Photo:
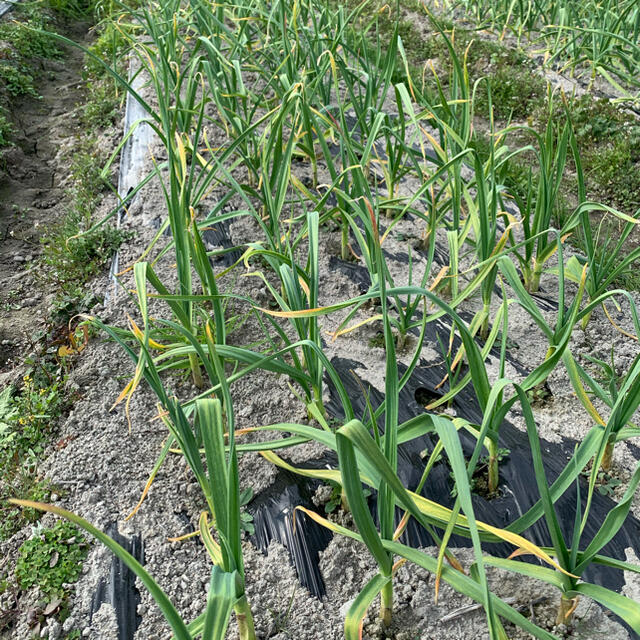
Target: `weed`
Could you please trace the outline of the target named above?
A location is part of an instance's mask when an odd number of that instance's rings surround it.
[[[99,0],[46,0],[46,5],[50,8],[64,16],[77,19],[86,19],[92,15],[100,4]]]
[[[342,489],[340,485],[336,483],[330,483],[331,491],[329,496],[329,500],[324,504],[325,513],[329,514],[335,511],[337,507],[341,505],[343,501],[343,496]]]
[[[640,142],[640,125],[634,116],[626,114],[606,99],[598,99],[587,95],[573,100],[569,103],[577,140],[582,144],[589,144],[606,142],[612,139],[628,138],[634,147]]]
[[[13,442],[13,446],[24,450],[28,449],[37,455],[44,453],[41,443],[44,437],[51,432],[52,425],[60,415],[64,407],[63,380],[58,380],[47,386],[40,386],[35,384],[32,375],[24,375],[23,388],[16,404],[16,419],[21,428],[17,442]]]
[[[37,97],[38,95],[34,85],[34,78],[25,67],[11,63],[0,63],[0,84],[12,97],[25,96]]]
[[[603,196],[612,203],[629,211],[633,211],[640,206],[640,157],[638,157],[637,145],[625,138],[615,138],[612,142],[604,146],[600,145],[589,150],[585,155],[585,163],[589,176],[598,195]]]
[[[272,618],[271,628],[268,637],[281,634],[288,638],[292,637],[292,633],[288,626],[291,613],[294,601],[297,585],[294,585],[286,610],[279,610],[268,608],[269,612]]]
[[[41,241],[44,246],[42,261],[46,268],[41,270],[40,274],[46,284],[55,287],[56,295],[52,305],[52,315],[55,322],[64,323],[75,314],[87,311],[99,301],[82,286],[103,267],[122,243],[131,237],[133,233],[123,231],[105,223],[90,233],[82,234],[90,222],[91,216],[105,187],[105,183],[101,176],[100,156],[91,148],[94,141],[88,138],[72,160],[71,170],[74,180],[70,190],[71,204],[62,223],[44,236]]]
[[[34,60],[48,58],[59,58],[62,54],[61,50],[57,47],[54,39],[47,35],[33,31],[47,28],[50,19],[38,8],[32,5],[16,8],[18,21],[10,22],[3,22],[0,26],[0,85],[11,97],[25,96],[38,97],[35,87]]]
[[[253,489],[249,487],[242,490],[239,495],[240,515],[240,525],[243,531],[252,536],[255,532],[255,527],[253,523],[253,517],[246,509],[246,507],[253,497]]]
[[[335,482],[328,482],[328,488],[330,488],[330,493],[328,490],[324,495],[324,499],[329,498],[324,504],[324,509],[326,514],[330,514],[336,511],[339,507],[345,510],[349,510],[346,502],[346,498],[340,484]],[[368,488],[363,488],[363,494],[366,498],[372,495],[372,493]]]
[[[617,489],[621,484],[621,480],[613,475],[611,472],[600,469],[596,475],[595,486],[600,494],[614,499]],[[581,475],[588,480],[591,476],[591,469],[584,470]]]
[[[10,145],[11,136],[14,130],[10,120],[7,112],[4,108],[0,107],[0,148],[5,147]]]
[[[385,344],[384,339],[384,334],[379,330],[375,335],[368,340],[368,346],[372,348],[384,348]]]
[[[83,74],[87,92],[87,99],[83,107],[83,123],[87,129],[102,128],[112,125],[117,117],[119,108],[122,102],[122,95],[118,85],[106,71],[103,65],[90,55],[86,55]],[[124,61],[126,57],[126,41],[121,32],[122,26],[118,29],[108,20],[100,28],[99,35],[89,49],[90,53],[107,63],[120,72],[124,69]]]
[[[89,51],[98,58],[108,63],[112,63],[114,69],[121,71],[124,67],[124,56],[127,46],[127,42],[122,33],[124,26],[120,24],[117,28],[114,23],[107,21],[99,28],[99,34],[94,43],[89,47]],[[97,61],[94,57],[87,55],[85,59],[84,74],[85,80],[96,80],[104,78],[108,75],[104,66]]]
[[[545,381],[527,391],[527,397],[532,406],[543,406],[552,399],[553,395],[549,387],[548,383]]]
[[[65,287],[65,292],[58,292],[55,297],[51,305],[50,312],[50,318],[52,322],[57,325],[63,325],[76,315],[89,312],[93,307],[101,302],[101,299],[85,289],[83,285],[70,285]]]
[[[66,521],[59,521],[50,529],[35,529],[33,537],[25,542],[20,548],[15,573],[19,586],[25,590],[37,586],[48,601],[58,598],[64,598],[67,594],[66,584],[75,582],[81,573],[82,563],[87,554],[88,546],[78,527]]]
[[[105,128],[114,124],[119,114],[120,101],[114,93],[112,87],[104,82],[92,81],[87,82],[88,99],[83,107],[83,123],[85,127],[89,129],[99,128]]]
[[[0,23],[0,42],[10,43],[11,54],[14,59],[48,58],[52,59],[62,57],[62,52],[56,45],[55,40],[46,34],[34,31],[33,29],[44,29],[49,21],[42,13],[31,11],[29,16],[17,16],[26,18],[20,21]]]
[[[621,273],[613,282],[613,287],[629,291],[640,291],[640,273],[638,269],[630,268]]]
[[[37,501],[47,499],[51,492],[49,483],[42,481],[37,474],[37,461],[44,451],[46,441],[52,432],[53,427],[65,406],[62,380],[58,380],[51,384],[40,386],[31,374],[24,375],[22,391],[14,396],[12,388],[8,386],[0,394],[0,501],[3,505],[0,529],[0,540],[7,539],[27,523],[37,521],[37,513],[31,509],[22,513],[13,507],[5,507],[5,500],[16,495],[24,496]]]
[[[507,120],[512,118],[525,119],[543,103],[546,92],[544,80],[527,69],[517,69],[506,66],[502,66],[489,75],[494,113],[498,119]],[[488,104],[486,91],[479,90],[477,97],[478,112],[483,115],[488,115]]]
[[[0,504],[5,505],[8,499],[18,495],[33,501],[40,502],[49,500],[51,495],[51,487],[48,483],[39,479],[27,470],[14,459],[4,460],[4,454],[0,453],[0,462],[4,465],[0,482]],[[42,515],[34,509],[29,508],[21,510],[12,506],[1,506],[0,511],[1,522],[0,527],[0,541],[6,540],[22,529],[25,525],[36,523]],[[27,460],[25,465],[30,466],[36,463]]]

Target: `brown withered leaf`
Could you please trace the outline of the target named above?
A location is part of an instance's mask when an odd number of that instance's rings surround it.
[[[62,599],[55,599],[46,606],[43,612],[45,616],[50,616],[57,612],[60,607],[62,603]]]

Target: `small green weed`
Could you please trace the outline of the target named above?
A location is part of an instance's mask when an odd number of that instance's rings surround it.
[[[47,386],[41,387],[35,384],[32,375],[25,375],[23,381],[23,388],[16,402],[16,419],[20,429],[19,435],[13,445],[23,450],[29,449],[37,455],[43,452],[41,442],[44,436],[50,433],[52,425],[60,415],[64,407],[63,380],[58,380]]]
[[[607,100],[594,98],[588,94],[570,101],[569,105],[577,139],[582,144],[602,142],[606,142],[614,138],[629,138],[631,143],[635,146],[640,142],[640,124],[634,116],[625,113]]]
[[[342,489],[339,484],[331,484],[331,492],[329,500],[325,503],[324,507],[327,514],[329,514],[333,512],[341,505],[343,497]]]
[[[89,48],[90,52],[102,60],[106,63],[110,63],[115,70],[122,71],[124,68],[124,56],[126,49],[126,41],[122,33],[123,25],[119,25],[116,27],[114,22],[106,21],[102,27],[96,40]],[[85,59],[85,80],[94,80],[103,78],[109,76],[103,65],[98,62],[95,58],[88,56]]]
[[[62,54],[52,37],[37,31],[48,28],[49,19],[37,6],[26,5],[16,8],[16,21],[0,23],[0,87],[12,97],[25,96],[38,97],[35,87],[34,66],[33,61],[39,58],[59,58]]]
[[[19,496],[24,499],[39,502],[49,502],[52,491],[49,483],[40,480],[18,465],[10,461],[9,466],[5,465],[2,475],[4,476],[6,470],[7,474],[11,474],[11,485],[0,477],[0,503],[5,504],[7,499]],[[13,506],[1,506],[0,511],[0,541],[6,540],[22,529],[25,525],[34,524],[40,519],[42,513],[30,508],[18,509]]]
[[[609,471],[599,470],[596,477],[595,487],[601,495],[613,498],[615,495],[617,487],[621,485],[621,480],[613,476]],[[584,478],[589,479],[592,471],[589,469],[582,472],[581,474]]]
[[[0,63],[0,86],[13,97],[26,96],[38,97],[34,84],[34,77],[30,74],[26,68],[21,65],[11,62],[9,63]]]
[[[368,341],[368,346],[372,348],[385,348],[384,334],[379,331],[372,337]]]
[[[52,237],[46,239],[43,261],[48,268],[46,279],[56,287],[56,295],[52,304],[51,318],[54,323],[65,323],[76,314],[88,311],[99,301],[91,292],[87,291],[83,285],[104,266],[123,242],[132,236],[130,232],[124,232],[112,226],[106,225],[91,233],[68,241],[69,237],[64,231],[60,230]]]
[[[100,303],[101,299],[85,289],[82,285],[69,285],[64,292],[58,292],[53,301],[50,310],[50,317],[52,322],[59,325],[67,323],[72,318],[80,313],[85,313],[91,310],[95,305]]]
[[[616,288],[620,288],[629,291],[640,291],[640,274],[637,269],[630,269],[623,273],[614,281],[613,286]]]
[[[99,3],[95,0],[46,0],[46,5],[51,9],[69,18],[82,19],[87,19],[95,12]]]
[[[113,91],[113,87],[103,82],[93,81],[87,83],[87,89],[89,93],[88,99],[83,108],[83,123],[88,129],[99,128],[104,128],[113,125],[118,116],[120,105],[120,101]]]
[[[637,147],[628,139],[617,138],[607,145],[591,149],[584,155],[588,175],[598,195],[606,197],[610,202],[626,211],[632,212],[640,206],[640,159]]]
[[[75,582],[80,574],[83,561],[87,554],[88,546],[79,529],[74,525],[66,521],[59,521],[52,528],[36,530],[33,537],[25,542],[20,548],[15,574],[19,586],[25,590],[37,586],[48,601],[66,596],[65,584]]]
[[[543,406],[550,401],[553,395],[546,380],[545,381],[527,391],[527,396],[531,406],[538,407]]]
[[[293,590],[288,602],[287,610],[278,610],[269,608],[268,610],[272,618],[271,629],[269,633],[269,637],[276,635],[283,635],[288,638],[293,637],[289,625],[289,621],[294,601],[297,586],[295,583]]]
[[[252,536],[255,532],[255,527],[253,523],[253,517],[246,509],[247,504],[253,499],[253,490],[249,487],[241,491],[239,497],[240,508],[241,508],[240,514],[241,526],[242,530]]]
[[[339,507],[343,507],[345,504],[345,499],[342,488],[338,483],[329,482],[329,486],[331,487],[331,493],[329,499],[324,505],[325,513],[329,514],[334,512]],[[363,488],[363,495],[367,498],[372,495],[371,489]]]

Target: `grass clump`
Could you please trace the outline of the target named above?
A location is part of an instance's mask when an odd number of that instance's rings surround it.
[[[119,110],[121,102],[109,84],[102,82],[93,81],[88,84],[89,98],[83,107],[83,124],[90,130],[96,128],[105,128],[114,124],[119,114]]]
[[[526,69],[515,69],[509,66],[502,66],[488,76],[490,82],[492,102],[495,117],[501,120],[520,119],[527,119],[535,109],[543,104],[546,93],[545,80]],[[488,115],[488,98],[486,90],[480,88],[477,95],[477,108],[480,115]]]
[[[25,590],[37,586],[48,601],[58,598],[64,598],[67,594],[66,584],[74,582],[78,579],[88,547],[82,534],[76,526],[66,521],[58,521],[52,528],[37,530],[36,535],[21,545],[15,572],[19,586]]]
[[[41,376],[34,372],[24,375],[22,388],[19,393],[14,393],[14,389],[8,385],[0,394],[0,503],[2,503],[0,523],[0,541],[10,537],[26,524],[36,522],[38,518],[37,513],[30,508],[22,513],[13,506],[6,506],[6,500],[16,495],[24,496],[36,501],[48,499],[51,489],[48,483],[40,479],[37,472],[37,464],[53,431],[54,425],[66,406],[63,377],[54,378],[52,382],[44,382]]]
[[[12,484],[3,483],[0,489],[0,500],[3,504],[10,498],[20,494],[26,499],[38,502],[45,502],[50,499],[51,491],[48,484],[32,477],[31,474],[26,473],[22,470],[13,467]],[[3,520],[0,529],[0,541],[7,540],[26,525],[34,524],[40,519],[41,514],[33,508],[19,509],[12,506],[0,508]]]
[[[99,301],[94,295],[86,291],[83,285],[104,267],[118,248],[131,234],[120,230],[110,225],[105,225],[89,234],[73,237],[81,231],[81,221],[71,212],[57,231],[46,239],[43,261],[47,269],[46,278],[58,288],[52,306],[52,321],[61,323],[69,320],[73,315],[87,311]]]
[[[603,198],[613,205],[631,213],[640,206],[640,123],[637,118],[621,110],[606,99],[595,99],[586,95],[570,102],[569,107],[575,130],[575,135],[582,152],[584,166],[590,187],[597,197]]]
[[[73,315],[89,310],[97,301],[94,296],[87,293],[83,285],[103,268],[117,249],[131,234],[105,224],[88,233],[82,233],[89,228],[91,217],[107,186],[101,175],[101,158],[95,150],[95,140],[87,139],[72,161],[71,170],[74,180],[69,194],[71,203],[66,216],[59,226],[43,237],[44,250],[42,260],[45,267],[42,271],[42,276],[47,284],[54,286],[56,291],[52,312],[54,321],[65,322]]]
[[[97,128],[105,128],[114,124],[117,117],[124,98],[124,94],[112,77],[106,70],[93,56],[86,55],[84,64],[83,77],[87,93],[87,99],[83,107],[83,124],[89,130]],[[96,40],[89,48],[90,52],[123,74],[126,57],[126,42],[120,30],[108,21],[99,26],[99,34]]]
[[[623,112],[609,101],[605,99],[585,95],[573,100],[570,104],[577,139],[582,143],[597,143],[604,142],[611,138],[616,138],[630,136],[636,143],[640,142],[640,123],[632,116]]]
[[[640,160],[638,147],[633,145],[628,139],[618,139],[599,149],[590,149],[585,155],[585,163],[595,189],[599,195],[604,196],[611,202],[625,210],[632,211],[640,206]]]
[[[19,395],[12,400],[9,392],[5,390],[2,397],[8,419],[18,425],[20,429],[7,436],[3,444],[12,444],[15,449],[24,452],[30,452],[37,455],[43,452],[41,444],[43,437],[50,433],[52,425],[62,412],[65,404],[63,390],[64,379],[59,379],[45,385],[38,384],[31,373],[23,377],[23,386]]]
[[[39,97],[34,85],[34,77],[29,73],[28,68],[20,65],[15,66],[11,63],[2,62],[0,65],[0,87],[12,97],[26,96]]]

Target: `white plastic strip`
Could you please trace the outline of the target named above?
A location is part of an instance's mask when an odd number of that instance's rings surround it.
[[[131,132],[122,149],[120,159],[118,183],[118,194],[120,199],[124,199],[130,191],[135,188],[145,176],[145,162],[149,148],[154,136],[153,129],[145,122],[141,122],[147,115],[144,109],[131,94],[127,92],[123,133],[124,137]],[[119,252],[115,252],[111,263],[109,283],[105,296],[104,302],[105,306],[116,299],[118,288],[117,275],[119,271]],[[137,70],[132,59],[129,70],[129,82],[134,90],[139,93],[144,84],[142,76]],[[130,202],[118,212],[116,224],[119,228],[132,202]]]
[[[0,17],[4,16],[7,13],[12,9],[14,5],[18,3],[21,0],[14,0],[12,1],[0,1]]]

